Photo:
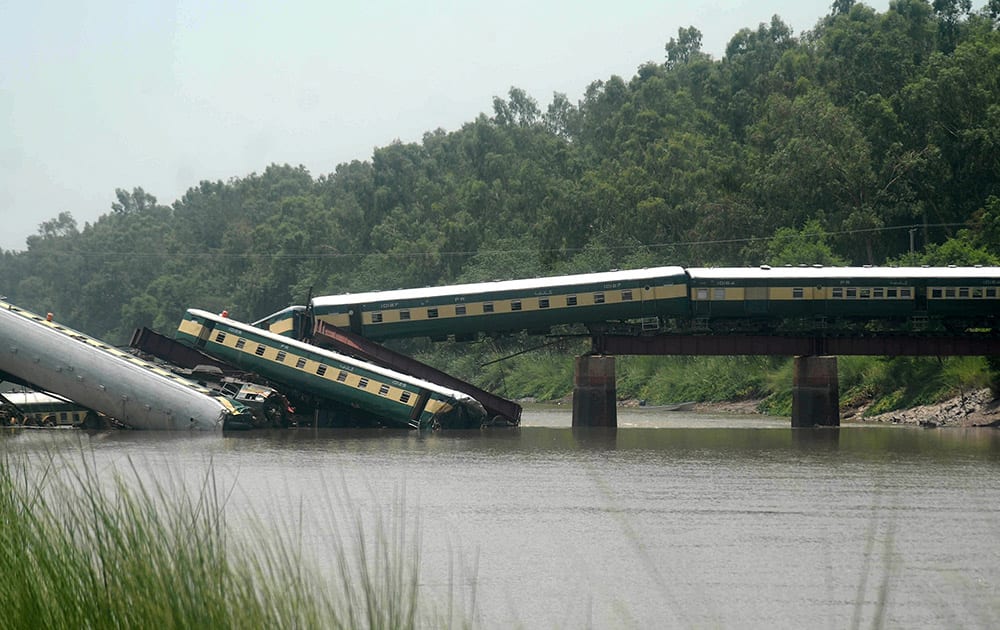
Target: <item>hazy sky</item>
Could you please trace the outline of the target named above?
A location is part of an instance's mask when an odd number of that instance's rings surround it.
[[[616,74],[628,80],[645,61],[664,61],[664,45],[682,27],[694,25],[703,33],[703,50],[720,59],[727,42],[742,27],[754,28],[777,13],[798,35],[828,13],[833,0],[600,0],[512,0],[493,2],[446,0],[285,1],[237,0],[121,0],[13,2],[6,0],[0,30],[0,248],[21,250],[41,222],[69,210],[80,226],[110,211],[115,189],[141,187],[168,205],[201,180],[224,180],[263,171],[270,163],[304,164],[315,178],[352,159],[369,160],[374,149],[397,140],[413,142],[432,129],[454,130],[483,112],[492,114],[492,100],[516,86],[535,97],[543,111],[557,91],[576,103],[589,83]],[[889,0],[865,2],[883,12]]]

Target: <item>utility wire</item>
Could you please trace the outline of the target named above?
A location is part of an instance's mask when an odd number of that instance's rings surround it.
[[[152,252],[148,251],[138,252],[111,250],[101,251],[64,250],[44,253],[47,255],[79,256],[88,258],[115,257],[125,257],[133,259],[143,259],[175,257],[247,260],[300,260],[323,259],[358,259],[370,256],[379,256],[395,259],[422,258],[431,256],[448,257],[483,255],[514,255],[557,252],[564,253],[578,253],[586,250],[582,247],[573,248],[481,250],[444,250],[409,252],[337,252],[333,251],[289,254],[260,252],[231,253],[219,251],[189,252],[173,251]],[[682,241],[642,244],[633,243],[626,245],[604,247],[609,251],[632,250],[643,248],[652,250],[682,247],[693,247],[713,245],[730,245],[773,241],[777,236],[768,236],[692,241]],[[908,230],[967,226],[968,223],[917,224],[822,232],[804,232],[799,234],[816,234],[826,236],[843,236]]]

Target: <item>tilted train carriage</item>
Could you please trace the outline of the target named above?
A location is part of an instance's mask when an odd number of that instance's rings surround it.
[[[137,357],[54,321],[0,300],[0,375],[6,380],[54,393],[126,426],[138,429],[171,430],[200,429],[204,430],[246,428],[252,426],[252,415],[244,406],[215,393],[160,366]]]
[[[314,298],[311,303],[312,315],[319,320],[376,339],[421,336],[443,338],[452,335],[459,339],[471,337],[480,332],[528,331],[545,331],[551,326],[570,323],[594,323],[617,320],[653,320],[687,312],[687,277],[682,267],[661,267],[657,268],[458,285],[435,288],[408,289]]]
[[[250,324],[255,327],[263,329],[275,334],[299,340],[307,339],[312,331],[308,316],[310,308],[302,305],[290,306],[264,318]]]
[[[489,420],[481,404],[466,394],[267,331],[201,310],[189,309],[177,330],[176,339],[225,362],[258,374],[273,382],[320,399],[357,410],[359,415],[385,426],[417,428],[478,428]]]

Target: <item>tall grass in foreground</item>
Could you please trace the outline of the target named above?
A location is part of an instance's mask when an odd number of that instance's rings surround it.
[[[346,554],[343,539],[337,545],[338,566],[333,579],[325,578],[301,557],[301,552],[285,538],[268,535],[259,523],[252,541],[231,534],[227,528],[223,496],[209,471],[198,492],[143,483],[139,474],[115,474],[110,480],[101,478],[86,457],[71,462],[65,457],[5,453],[0,458],[0,628],[408,628],[451,625],[452,619],[432,619],[418,596],[418,555],[406,553],[412,543],[403,525],[390,529],[376,522],[374,540],[357,530],[357,550]]]

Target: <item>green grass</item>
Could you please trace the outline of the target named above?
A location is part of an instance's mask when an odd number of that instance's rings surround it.
[[[197,492],[143,481],[137,470],[102,479],[85,455],[75,462],[63,457],[5,453],[0,460],[0,595],[4,604],[0,628],[403,628],[469,626],[450,607],[444,617],[419,597],[419,543],[401,518],[388,525],[383,517],[365,519],[358,513],[334,544],[338,564],[330,578],[304,559],[294,537],[278,535],[258,523],[240,529],[256,534],[251,537],[231,535],[224,507],[226,494],[209,471]]]
[[[689,401],[714,402],[760,399],[762,411],[776,415],[790,415],[792,403],[793,363],[790,358],[741,356],[668,357],[622,356],[616,358],[617,394],[619,399],[639,399],[653,405]],[[471,344],[446,343],[420,346],[420,359],[488,390],[512,399],[533,398],[542,401],[556,401],[572,394],[574,357],[587,352],[589,345],[586,339],[567,340],[561,344],[535,348],[552,340],[521,335],[502,342],[487,340]],[[867,405],[867,415],[941,401],[953,396],[986,387],[1000,391],[1000,359],[991,364],[982,357],[952,357],[943,359],[920,357],[872,357],[842,356],[838,359],[841,404],[845,406]]]
[[[870,402],[866,416],[918,405],[935,403],[956,395],[990,386],[990,373],[986,360],[982,357],[917,358],[909,357],[883,358],[877,357],[840,357],[838,361],[841,402],[845,405],[857,405]]]
[[[766,395],[766,376],[772,368],[772,361],[765,357],[620,357],[617,362],[618,394],[620,398],[637,398],[652,404],[660,404],[690,401],[707,402],[733,401],[760,398]]]

